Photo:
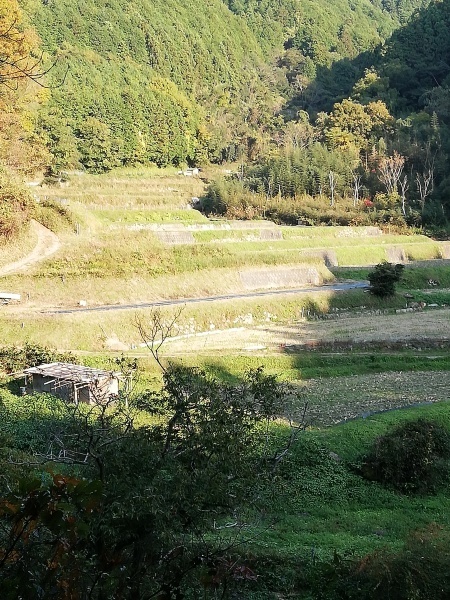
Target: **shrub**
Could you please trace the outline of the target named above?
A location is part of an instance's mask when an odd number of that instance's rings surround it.
[[[33,212],[34,202],[29,192],[13,179],[7,171],[0,167],[0,239],[10,239],[18,234],[31,217]]]
[[[70,353],[61,353],[56,350],[36,344],[27,343],[22,347],[12,346],[14,345],[0,347],[0,369],[6,373],[10,374],[20,370],[42,364],[54,362],[76,362],[75,356]]]
[[[404,548],[397,552],[386,549],[380,549],[359,559],[335,554],[332,561],[317,564],[308,583],[312,586],[312,599],[319,600],[390,600],[421,600],[447,600],[450,581],[450,554],[449,549],[450,531],[432,523],[424,529],[413,531],[406,540]]]
[[[76,225],[73,213],[61,204],[53,200],[45,200],[37,205],[35,211],[35,219],[52,231],[56,233],[68,228],[75,231]]]
[[[401,279],[404,267],[402,264],[392,264],[386,261],[383,261],[375,266],[374,270],[369,273],[368,277],[370,284],[369,290],[372,295],[383,298],[393,296],[395,293],[395,285]]]
[[[443,427],[433,422],[422,419],[404,423],[385,435],[378,438],[369,454],[364,458],[361,472],[366,478],[378,481],[394,488],[404,493],[426,493],[435,492],[438,487],[448,479],[448,461],[450,457],[450,433]]]

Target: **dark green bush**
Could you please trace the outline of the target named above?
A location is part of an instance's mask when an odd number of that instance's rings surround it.
[[[400,264],[392,264],[386,261],[384,261],[375,266],[372,272],[369,273],[368,277],[370,284],[369,290],[371,294],[381,298],[390,297],[395,294],[395,284],[399,282],[402,276],[404,265]]]
[[[450,433],[443,427],[433,422],[422,419],[404,423],[385,435],[378,438],[369,454],[364,458],[361,471],[366,478],[378,481],[403,493],[434,493],[448,478],[448,462],[450,458]]]

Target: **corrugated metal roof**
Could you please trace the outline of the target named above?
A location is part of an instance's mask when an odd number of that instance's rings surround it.
[[[24,369],[23,374],[36,374],[47,377],[52,377],[59,380],[88,383],[103,378],[117,378],[122,374],[119,372],[109,371],[68,363],[55,362],[55,363],[44,364],[37,366]]]

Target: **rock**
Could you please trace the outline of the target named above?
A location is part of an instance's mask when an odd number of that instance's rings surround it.
[[[338,463],[340,463],[342,459],[341,459],[339,455],[334,452],[330,451],[329,453],[329,457],[334,461]]]
[[[116,336],[114,336],[105,340],[104,344],[107,349],[108,347],[108,350],[117,351],[124,351],[129,350],[129,346],[120,341]]]

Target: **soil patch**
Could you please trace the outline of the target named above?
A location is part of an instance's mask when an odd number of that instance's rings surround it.
[[[376,374],[309,380],[305,383],[301,384],[305,398],[308,402],[307,422],[313,426],[329,426],[347,420],[355,418],[364,418],[376,413],[394,409],[423,404],[449,400],[450,378],[450,372],[434,371],[436,372],[393,372]]]

